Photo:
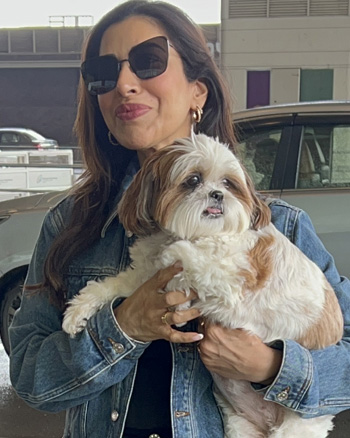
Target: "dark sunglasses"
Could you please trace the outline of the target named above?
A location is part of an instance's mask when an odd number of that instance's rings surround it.
[[[119,60],[115,55],[105,55],[89,59],[82,63],[81,72],[88,91],[92,95],[99,95],[107,93],[116,87],[120,72],[122,63],[128,61],[131,69],[137,77],[144,80],[156,77],[164,73],[168,66],[169,48],[170,44],[165,36],[157,36],[141,43],[135,46],[130,50],[128,59]]]

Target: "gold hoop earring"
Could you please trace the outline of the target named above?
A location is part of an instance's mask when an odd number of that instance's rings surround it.
[[[112,135],[110,131],[108,131],[108,139],[111,144],[117,146],[119,146],[119,144],[117,141],[113,141],[116,139],[113,137],[112,136]]]
[[[197,124],[200,123],[202,116],[203,112],[202,108],[199,107],[199,105],[197,105],[195,111],[194,109],[192,114],[193,122]]]

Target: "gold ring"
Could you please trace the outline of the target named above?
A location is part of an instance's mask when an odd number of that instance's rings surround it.
[[[169,325],[169,321],[168,323],[167,318],[168,313],[171,313],[167,311],[161,318],[162,323],[166,325]]]
[[[200,345],[200,343],[198,343],[197,346],[197,350],[199,354],[201,354]]]

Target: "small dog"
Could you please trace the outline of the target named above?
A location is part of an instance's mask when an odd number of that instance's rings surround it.
[[[156,152],[149,157],[125,193],[118,207],[119,218],[126,229],[139,237],[130,252],[134,267],[100,282],[91,281],[71,300],[65,313],[63,329],[73,335],[82,330],[91,316],[116,296],[128,296],[160,269],[181,260],[184,270],[168,283],[166,290],[195,290],[199,297],[194,304],[208,320],[230,328],[240,328],[258,336],[266,343],[285,338],[293,339],[309,349],[320,349],[340,341],[343,331],[343,319],[335,294],[321,270],[270,223],[270,209],[256,195],[250,179],[238,160],[228,148],[214,139],[200,134],[180,141],[175,144]],[[253,390],[249,382],[229,380],[213,374],[216,385],[216,397],[224,413],[226,438],[289,438],[304,437],[324,438],[333,427],[331,415],[303,420],[299,415],[279,404],[264,400],[263,395]]]

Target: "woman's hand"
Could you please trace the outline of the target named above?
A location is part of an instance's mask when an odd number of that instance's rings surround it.
[[[167,283],[177,274],[183,270],[179,263],[167,268],[160,270],[150,279],[142,285],[129,297],[124,300],[114,311],[117,320],[120,326],[125,333],[132,338],[139,341],[147,342],[159,339],[165,339],[171,342],[180,343],[191,343],[202,339],[203,335],[193,332],[181,332],[171,327],[173,324],[185,323],[199,316],[199,310],[192,308],[185,310],[172,312],[169,309],[196,298],[196,294],[192,291],[188,297],[182,291],[176,291],[164,293],[162,290],[166,287]]]
[[[259,337],[249,334],[247,331],[239,329],[229,329],[216,325],[206,323],[204,327],[204,338],[199,345],[199,351],[203,362],[208,369],[224,377],[239,380],[244,380],[257,383],[270,384],[277,374],[282,362],[282,352],[278,350],[271,348],[264,344]]]

